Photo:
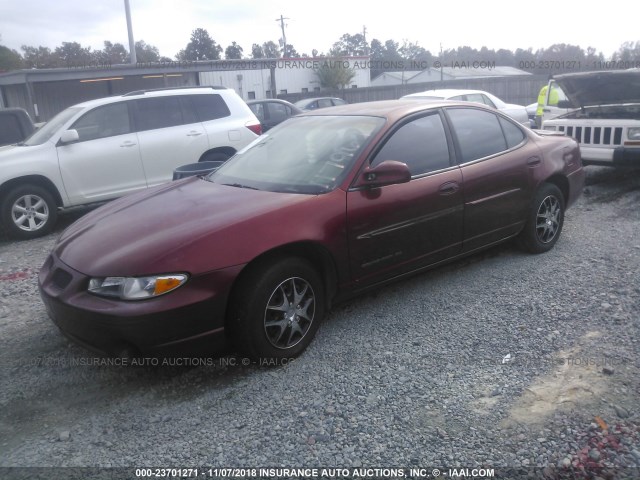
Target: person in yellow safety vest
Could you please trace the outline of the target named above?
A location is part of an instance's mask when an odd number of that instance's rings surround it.
[[[543,110],[546,103],[547,92],[549,87],[545,84],[540,91],[538,97],[538,104],[536,112],[536,122],[537,128],[541,128],[542,122]],[[548,105],[555,106],[558,104],[559,99],[559,95],[554,83],[552,85],[551,90],[549,96],[549,100]]]

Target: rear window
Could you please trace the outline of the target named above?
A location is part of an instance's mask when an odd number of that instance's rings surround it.
[[[195,108],[197,115],[201,122],[213,120],[226,117],[232,115],[222,96],[215,94],[208,94],[206,95],[192,95],[190,96]]]

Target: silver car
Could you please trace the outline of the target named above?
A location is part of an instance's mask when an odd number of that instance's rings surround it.
[[[499,110],[525,126],[530,126],[529,118],[527,112],[526,107],[514,104],[507,104],[495,96],[487,92],[478,90],[454,89],[437,89],[412,94],[400,97],[404,99],[445,100],[466,101],[484,104]]]

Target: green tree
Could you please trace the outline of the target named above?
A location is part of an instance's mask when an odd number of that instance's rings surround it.
[[[0,72],[5,71],[17,70],[23,67],[23,60],[19,53],[16,50],[10,49],[8,47],[0,45]]]
[[[242,57],[243,52],[243,48],[234,41],[233,40],[232,44],[227,47],[225,51],[225,58],[228,59],[241,59]]]
[[[262,48],[265,58],[280,58],[280,50],[277,44],[273,41],[269,41],[262,44]]]
[[[369,45],[364,35],[359,33],[352,35],[345,33],[338,41],[334,43],[332,48],[330,51],[330,55],[335,56],[362,56],[367,55],[370,49]]]
[[[286,47],[285,51],[283,51],[283,58],[295,58],[300,57],[300,56],[293,45],[291,44],[287,44]]]
[[[222,52],[222,47],[218,45],[210,36],[206,29],[198,28],[192,32],[190,41],[185,48],[178,53],[177,59],[183,61],[215,60],[219,60]]]
[[[256,59],[264,58],[265,54],[263,49],[261,45],[255,43],[252,45],[252,49],[251,58]]]
[[[123,64],[129,62],[129,53],[123,45],[119,43],[114,44],[109,41],[104,41],[104,49],[100,50],[94,51],[94,58],[98,63],[105,64]]]
[[[89,65],[94,63],[94,57],[90,47],[82,47],[80,43],[76,42],[63,42],[61,46],[57,47],[54,51],[54,55],[57,57],[58,66],[65,67],[79,67]]]
[[[429,51],[415,43],[404,40],[402,46],[397,50],[403,59],[418,62],[424,61],[428,62],[432,61],[433,57]]]
[[[635,42],[630,41],[628,42],[624,42],[620,47],[613,55],[612,59],[615,61],[629,62],[633,62],[640,61],[640,41]]]
[[[53,68],[58,66],[58,60],[51,50],[47,47],[39,46],[40,47],[35,47],[23,45],[21,49],[23,53],[24,64],[25,68]]]
[[[314,70],[314,71],[320,82],[321,87],[329,88],[331,89],[344,88],[350,84],[356,73],[353,69],[346,66],[345,61],[338,59],[326,60],[319,68]]]
[[[140,63],[154,63],[158,62],[162,60],[170,60],[165,57],[161,57],[158,48],[152,45],[146,44],[146,41],[140,40],[135,43],[136,61]]]

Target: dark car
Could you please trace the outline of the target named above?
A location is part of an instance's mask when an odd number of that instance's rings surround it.
[[[514,237],[531,253],[548,252],[559,239],[566,209],[579,197],[585,180],[577,143],[569,137],[537,134],[491,108],[469,103],[445,102],[386,101],[351,105],[296,116],[258,139],[208,177],[191,177],[117,200],[86,215],[62,234],[39,274],[40,292],[50,316],[63,332],[82,343],[109,353],[122,351],[161,352],[202,342],[214,347],[230,339],[240,351],[252,356],[289,358],[300,354],[312,339],[326,312],[337,302],[374,287]]]
[[[265,132],[292,116],[303,113],[303,110],[284,100],[274,99],[266,99],[262,100],[255,100],[247,101],[247,104],[262,124],[262,131]]]
[[[0,110],[0,146],[19,143],[33,133],[35,127],[29,115],[24,109],[18,108],[6,108]]]
[[[301,109],[306,111],[310,111],[328,107],[345,105],[348,103],[344,100],[339,98],[331,97],[320,97],[318,98],[309,98],[303,99],[295,103],[295,107],[296,106]]]

